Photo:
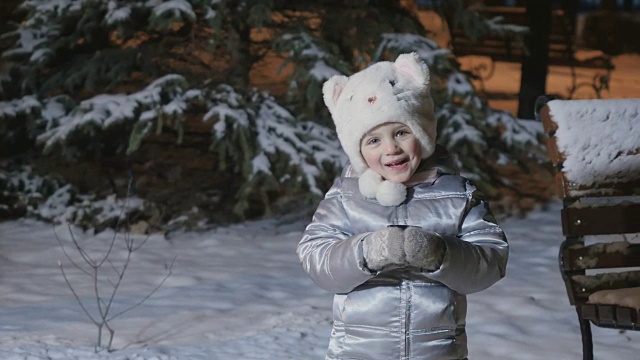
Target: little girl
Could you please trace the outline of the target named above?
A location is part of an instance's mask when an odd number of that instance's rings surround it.
[[[428,67],[412,53],[400,55],[395,62],[379,62],[351,76],[334,76],[323,85],[324,99],[334,121],[340,142],[350,161],[318,207],[297,248],[297,252],[304,269],[318,286],[335,294],[333,307],[334,321],[326,359],[447,359],[467,359],[467,342],[465,329],[466,295],[483,290],[504,277],[508,254],[508,245],[504,234],[473,184],[450,169],[446,151],[435,146],[436,124],[429,88]]]

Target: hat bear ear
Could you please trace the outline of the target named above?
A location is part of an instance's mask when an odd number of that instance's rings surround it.
[[[322,91],[323,91],[323,97],[324,101],[330,112],[333,115],[339,98],[346,85],[348,81],[347,77],[343,75],[333,75],[329,80],[324,83]]]
[[[394,63],[394,67],[399,75],[405,75],[403,76],[397,76],[400,78],[404,77],[409,79],[414,87],[423,87],[428,85],[429,81],[429,71],[425,63],[421,61],[417,53],[413,52],[411,53],[399,55]]]

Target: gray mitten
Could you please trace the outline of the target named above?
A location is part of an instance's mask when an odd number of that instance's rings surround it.
[[[404,230],[404,249],[407,261],[411,266],[423,269],[429,271],[435,271],[440,267],[443,261],[446,250],[446,246],[442,237],[438,234],[434,232],[428,232],[416,227],[409,227]]]
[[[367,268],[374,271],[380,271],[384,266],[393,264],[400,265],[405,264],[404,243],[404,236],[401,228],[395,227],[389,227],[375,232],[367,236],[363,242],[363,250]]]

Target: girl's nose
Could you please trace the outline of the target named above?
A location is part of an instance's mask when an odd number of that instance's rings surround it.
[[[391,155],[399,153],[401,150],[401,149],[397,143],[396,141],[390,141],[388,145],[387,146],[387,154],[391,154]]]

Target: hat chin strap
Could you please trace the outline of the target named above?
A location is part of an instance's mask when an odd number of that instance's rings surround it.
[[[382,206],[396,206],[402,203],[406,198],[406,186],[402,184],[385,180],[380,175],[370,168],[368,168],[358,179],[359,190],[364,197],[371,199],[375,198]]]

